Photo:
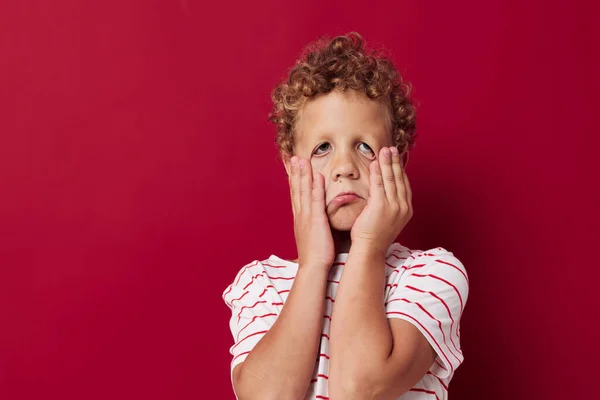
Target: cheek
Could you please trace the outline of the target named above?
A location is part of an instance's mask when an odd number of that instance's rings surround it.
[[[310,160],[313,173],[317,173],[318,172],[326,176],[325,171],[327,164],[327,159],[328,158],[324,157],[317,158],[314,157]]]
[[[361,171],[361,172],[366,173],[368,177],[369,171],[369,167],[372,162],[378,160],[375,158],[371,159],[364,157],[362,158]]]

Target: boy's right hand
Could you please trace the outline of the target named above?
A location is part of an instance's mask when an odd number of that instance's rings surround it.
[[[290,159],[291,169],[289,180],[294,218],[294,228],[299,260],[299,265],[309,265],[330,268],[335,258],[335,249],[328,217],[326,213],[324,178],[322,174],[316,173],[313,180],[311,164],[308,160],[294,156]]]

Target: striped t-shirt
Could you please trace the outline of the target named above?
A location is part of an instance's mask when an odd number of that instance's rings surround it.
[[[460,320],[468,295],[468,278],[464,266],[451,252],[439,247],[425,251],[411,250],[394,242],[387,251],[386,262],[385,310],[388,318],[400,318],[413,324],[429,342],[437,354],[435,362],[419,382],[407,392],[398,398],[402,400],[443,400],[448,398],[448,385],[456,369],[464,361],[460,343]],[[273,324],[284,306],[299,265],[272,255],[268,259],[247,264],[239,271],[232,284],[227,287],[223,294],[223,299],[232,311],[230,326],[234,341],[230,351],[232,358],[230,372],[237,365],[242,362]],[[329,337],[331,318],[338,285],[348,253],[338,254],[329,274],[325,300],[324,320],[318,355],[313,377],[305,399],[328,399],[329,349]]]

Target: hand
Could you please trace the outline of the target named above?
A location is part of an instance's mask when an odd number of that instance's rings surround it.
[[[412,194],[409,181],[400,161],[399,153],[396,147],[383,147],[379,153],[379,158],[370,163],[370,179],[369,196],[367,204],[356,220],[351,230],[352,249],[358,247],[385,256],[386,251],[409,221],[413,214],[412,201]]]
[[[294,218],[294,229],[299,261],[299,265],[315,265],[330,268],[335,258],[335,249],[328,217],[326,213],[324,179],[322,174],[316,173],[313,180],[311,164],[308,160],[294,156],[290,159],[291,171],[289,180]]]

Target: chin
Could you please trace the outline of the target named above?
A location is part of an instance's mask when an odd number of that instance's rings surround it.
[[[350,231],[360,213],[364,207],[357,204],[347,204],[337,209],[329,218],[330,224],[333,229],[339,231]]]

